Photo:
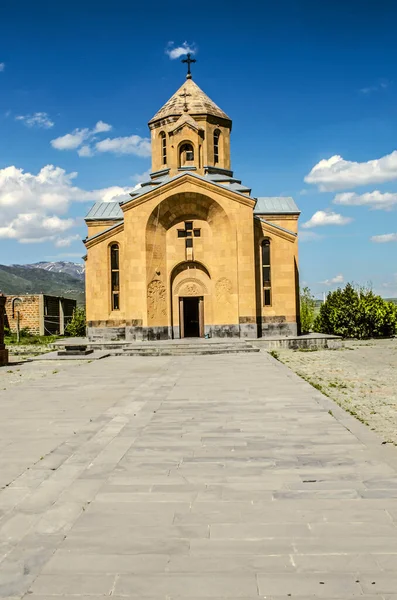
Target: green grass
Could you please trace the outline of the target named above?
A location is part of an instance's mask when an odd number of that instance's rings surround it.
[[[16,333],[10,333],[5,336],[5,344],[14,346],[21,345],[46,345],[50,344],[54,342],[62,336],[51,335],[49,336],[32,335],[22,330],[20,337],[20,343],[17,342],[17,337]]]

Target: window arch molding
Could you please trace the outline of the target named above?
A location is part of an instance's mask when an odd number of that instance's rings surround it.
[[[110,243],[108,247],[109,259],[109,269],[110,291],[110,303],[111,311],[120,310],[120,244],[115,241]]]
[[[191,166],[194,161],[195,155],[195,148],[193,143],[189,140],[185,140],[180,143],[178,147],[178,166],[180,167],[187,166]]]
[[[219,162],[219,154],[220,156],[219,148],[221,133],[220,129],[216,128],[213,133],[213,144],[214,160],[214,164],[220,163]]]
[[[272,250],[271,246],[272,244],[270,238],[267,237],[262,240],[261,245],[261,261],[262,279],[263,301],[263,306],[272,306],[272,288],[271,283],[272,279],[271,272],[271,254]]]
[[[160,132],[161,148],[161,161],[163,165],[167,165],[167,142],[166,133],[163,131]]]

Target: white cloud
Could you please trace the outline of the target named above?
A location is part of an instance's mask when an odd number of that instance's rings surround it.
[[[89,129],[76,129],[71,133],[51,140],[51,144],[55,149],[62,150],[70,150],[78,148],[84,141],[88,137]]]
[[[76,149],[82,146],[85,150],[82,149],[78,152],[80,156],[92,156],[93,153],[87,144],[82,145],[86,142],[94,141],[96,134],[107,132],[111,130],[112,126],[100,120],[98,121],[93,129],[86,128],[80,129],[78,128],[72,131],[72,132],[51,140],[51,144],[55,149],[62,150],[71,150]],[[90,149],[91,154],[88,153]]]
[[[341,274],[339,274],[334,277],[323,281],[321,283],[330,286],[328,285],[332,285],[342,283],[344,282],[344,276]]]
[[[57,234],[61,233],[72,227],[74,223],[72,219],[62,219],[56,215],[48,216],[33,212],[31,213],[20,213],[6,225],[0,228],[0,239],[16,239],[21,243],[37,243],[52,240],[57,240]]]
[[[59,248],[63,248],[68,247],[71,245],[73,241],[76,241],[80,239],[80,235],[76,234],[62,238],[58,238],[55,242],[55,246]]]
[[[397,233],[388,233],[390,234],[385,234],[373,236],[371,237],[371,241],[377,243],[382,243],[397,242]]]
[[[85,146],[81,146],[78,150],[78,155],[81,157],[90,157],[93,155],[93,151],[91,147],[87,145],[83,145]]]
[[[0,72],[3,72],[5,69],[5,64],[6,63],[2,62],[0,64]]]
[[[333,203],[336,204],[348,206],[368,206],[373,209],[380,210],[390,210],[397,205],[397,193],[382,193],[376,189],[375,191],[362,194],[361,195],[353,192],[349,192],[338,194],[334,197]]]
[[[303,180],[307,183],[317,185],[320,191],[332,191],[344,188],[349,188],[376,183],[380,183],[397,179],[397,151],[393,151],[392,153],[381,158],[360,163],[344,160],[341,156],[335,155],[328,159],[324,159],[314,166],[310,172]]]
[[[329,211],[317,211],[307,222],[302,225],[302,228],[308,229],[314,227],[332,225],[342,226],[350,223],[353,219],[349,217],[345,217],[337,213]]]
[[[138,135],[132,135],[126,137],[108,138],[96,143],[95,147],[98,152],[109,152],[120,155],[125,154],[132,154],[143,157],[147,157],[151,155],[151,146],[149,138],[143,138]]]
[[[94,134],[98,133],[107,132],[111,130],[112,128],[112,126],[100,120],[100,121],[97,122],[92,132]]]
[[[169,57],[172,60],[179,58],[184,55],[188,53],[195,55],[196,49],[194,44],[189,44],[186,40],[181,46],[175,47],[174,42],[170,41],[167,45],[165,52]]]
[[[48,129],[53,127],[54,123],[46,112],[37,112],[30,115],[20,115],[15,117],[15,120],[23,122],[26,126],[31,128],[35,127]]]
[[[314,232],[310,231],[299,231],[299,240],[300,242],[313,241],[318,241],[323,238],[323,236]]]
[[[139,187],[141,187],[141,183],[142,183],[149,180],[150,178],[151,169],[147,169],[146,171],[140,174],[136,174],[132,176],[131,175],[131,180],[136,184],[134,188],[135,189]]]
[[[128,193],[132,189],[116,186],[94,190],[84,190],[74,185],[77,173],[68,173],[59,167],[48,165],[40,170],[36,175],[11,166],[0,170],[0,238],[15,239],[23,243],[50,241],[62,248],[72,242],[73,233],[65,236],[65,232],[78,225],[78,220],[61,217],[66,215],[72,203],[76,202],[113,201],[120,201],[129,197]]]
[[[380,91],[385,90],[390,86],[390,81],[386,80],[380,80],[378,84],[362,88],[359,90],[361,94],[367,95],[371,94],[371,93]]]

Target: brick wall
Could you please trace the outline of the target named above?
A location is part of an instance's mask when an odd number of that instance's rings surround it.
[[[12,332],[16,332],[17,328],[17,314],[18,310],[20,314],[20,329],[27,329],[31,334],[41,335],[64,334],[64,329],[71,317],[76,306],[76,301],[74,300],[39,294],[35,295],[8,296],[6,303],[6,327],[9,327]],[[18,297],[22,301],[14,301]]]
[[[16,332],[17,328],[17,313],[19,310],[20,318],[20,329],[28,329],[30,333],[40,335],[40,301],[41,295],[22,295],[20,296],[8,296],[6,303],[6,321],[5,325],[9,327],[12,332]],[[19,297],[21,301],[14,300]]]

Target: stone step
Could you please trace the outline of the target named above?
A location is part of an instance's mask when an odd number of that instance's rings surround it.
[[[169,347],[154,347],[154,346],[145,348],[141,347],[135,348],[126,348],[110,351],[110,354],[114,356],[172,356],[195,355],[229,354],[248,353],[253,353],[260,352],[261,349],[243,345],[240,347],[223,345],[214,347],[204,346],[203,345],[195,347],[183,347],[179,346]]]

